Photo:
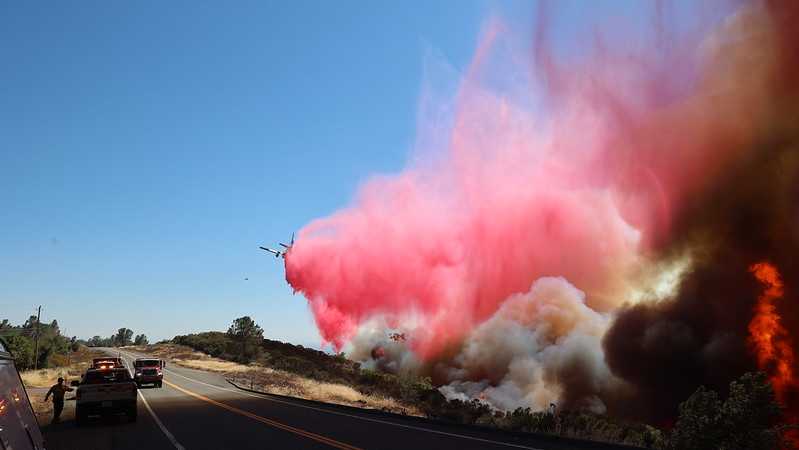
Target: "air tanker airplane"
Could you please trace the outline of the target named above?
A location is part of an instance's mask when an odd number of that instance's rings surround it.
[[[285,259],[286,254],[291,248],[294,244],[294,233],[292,233],[291,240],[289,244],[279,243],[285,250],[277,250],[261,246],[259,248],[268,252],[275,254],[276,259],[277,258],[282,256]]]

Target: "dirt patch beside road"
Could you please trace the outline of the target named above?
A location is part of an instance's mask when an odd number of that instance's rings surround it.
[[[44,398],[48,389],[46,388],[26,388],[27,393],[39,424],[42,425],[50,423],[52,417],[53,407],[51,399],[44,403]]]

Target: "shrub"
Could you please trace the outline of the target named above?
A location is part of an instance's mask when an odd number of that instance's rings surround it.
[[[172,340],[173,343],[187,346],[193,349],[207,354],[214,357],[223,357],[228,349],[235,344],[225,333],[219,332],[204,332],[201,333],[177,336]],[[227,359],[232,359],[232,357],[228,357]]]
[[[775,398],[771,384],[767,380],[765,374],[759,372],[746,374],[731,383],[729,397],[722,403],[716,393],[701,387],[679,407],[679,418],[669,438],[668,447],[672,449],[720,449],[724,450],[741,449],[765,450],[777,448],[782,445],[781,410]]]

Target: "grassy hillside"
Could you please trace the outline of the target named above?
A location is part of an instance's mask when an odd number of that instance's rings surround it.
[[[448,401],[431,383],[429,378],[410,375],[398,375],[361,368],[359,363],[349,360],[343,355],[333,355],[301,346],[263,338],[257,350],[247,350],[253,357],[250,366],[236,365],[237,369],[229,373],[229,377],[246,384],[251,381],[255,386],[269,392],[357,406],[376,407],[395,412],[426,416],[430,418],[464,424],[494,427],[510,431],[533,432],[650,447],[662,444],[663,438],[661,430],[642,424],[632,423],[586,412],[562,412],[557,415],[523,409],[506,412],[496,411],[476,400],[470,402]],[[198,351],[216,359],[235,361],[240,357],[239,343],[223,332],[205,332],[174,337],[172,343]],[[188,361],[187,367],[203,368],[206,364],[223,364],[223,362],[199,362]]]
[[[209,332],[178,336],[173,339],[172,348],[193,349],[187,351],[203,356],[199,361],[182,360],[184,365],[225,367],[229,377],[269,392],[365,407],[379,408],[463,424],[491,427],[512,431],[541,433],[631,445],[647,448],[678,449],[711,448],[794,448],[783,443],[787,430],[792,430],[798,425],[788,424],[766,375],[762,373],[749,373],[731,383],[728,397],[724,400],[716,393],[700,387],[692,396],[681,404],[674,428],[666,432],[645,424],[625,421],[604,415],[578,411],[537,412],[528,408],[505,411],[494,410],[479,400],[468,401],[446,400],[428,378],[379,372],[363,368],[343,355],[332,355],[312,349],[263,338],[263,331],[247,316],[235,320],[227,333]]]
[[[284,395],[337,404],[383,410],[403,414],[422,415],[421,411],[414,405],[380,393],[357,389],[343,379],[327,376],[319,376],[320,372],[310,376],[295,372],[277,369],[265,362],[245,364],[234,361],[217,358],[184,345],[168,343],[161,343],[154,345],[132,347],[137,351],[144,352],[162,359],[168,359],[173,364],[189,368],[223,373],[225,377],[240,385],[275,394]]]
[[[443,396],[432,386],[430,379],[408,375],[403,376],[375,371],[361,368],[359,363],[347,359],[343,354],[333,355],[305,347],[268,339],[263,339],[253,361],[262,366],[294,374],[317,381],[349,385],[364,394],[385,396],[416,405],[421,401],[436,398],[439,403],[444,401]],[[206,332],[195,334],[177,336],[173,339],[173,343],[187,346],[212,356],[231,361],[237,360],[238,344],[230,338],[227,333],[217,332]]]

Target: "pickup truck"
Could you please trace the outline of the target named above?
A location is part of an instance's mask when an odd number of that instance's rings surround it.
[[[134,379],[138,387],[140,387],[145,384],[152,384],[156,387],[161,388],[163,380],[163,373],[162,371],[166,364],[163,360],[148,358],[139,358],[133,361],[134,375]]]
[[[115,367],[108,369],[88,369],[80,382],[74,381],[70,384],[77,387],[75,418],[77,426],[84,425],[90,416],[100,416],[123,413],[127,416],[129,421],[133,422],[137,421],[137,385],[130,375],[127,369]]]
[[[94,358],[92,361],[92,368],[97,369],[109,369],[117,367],[125,367],[124,360],[120,357],[105,357],[101,358]]]

